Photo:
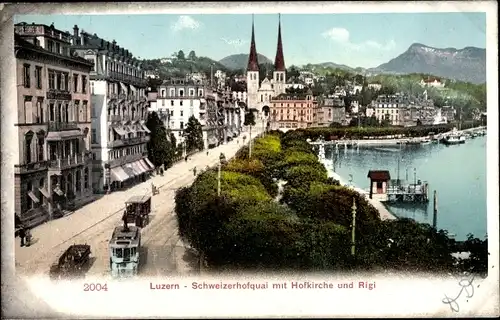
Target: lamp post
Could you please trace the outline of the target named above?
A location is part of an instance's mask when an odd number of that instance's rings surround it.
[[[220,197],[221,189],[221,165],[224,158],[225,158],[223,154],[221,153],[219,157],[218,168],[217,186],[217,193],[218,197]]]
[[[356,214],[356,208],[357,210],[354,197],[353,199],[352,212],[352,240],[351,255],[354,256],[355,256],[355,232]]]

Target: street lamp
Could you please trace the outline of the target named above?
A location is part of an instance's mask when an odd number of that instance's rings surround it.
[[[354,256],[355,254],[355,234],[356,216],[356,209],[355,198],[353,198],[352,213],[352,240],[351,255]]]
[[[217,186],[217,193],[218,197],[220,197],[221,189],[221,165],[223,160],[224,160],[225,157],[222,152],[219,157],[218,168]]]

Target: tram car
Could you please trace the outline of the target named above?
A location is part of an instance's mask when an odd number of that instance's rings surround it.
[[[125,214],[123,218],[124,224],[125,225],[116,227],[109,242],[110,265],[111,275],[114,277],[132,277],[137,275],[139,266],[140,256],[139,250],[141,242],[141,232],[139,226],[128,226]]]
[[[144,228],[149,222],[149,215],[151,211],[151,196],[147,195],[143,196],[134,196],[125,202],[125,214],[127,222],[128,223],[134,224],[138,227]]]

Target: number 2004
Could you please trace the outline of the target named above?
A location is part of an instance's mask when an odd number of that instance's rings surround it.
[[[84,286],[83,291],[108,291],[107,284],[103,284],[97,283],[98,284],[90,283],[91,284],[85,283]]]

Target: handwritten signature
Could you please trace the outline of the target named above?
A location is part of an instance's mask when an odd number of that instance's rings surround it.
[[[446,294],[444,299],[441,300],[445,304],[449,304],[452,311],[457,312],[459,312],[460,309],[457,300],[462,294],[465,290],[466,294],[466,298],[470,298],[473,297],[474,293],[474,287],[472,284],[474,280],[475,276],[474,274],[470,275],[467,275],[460,280],[459,283],[461,289],[458,294],[455,298],[449,298]]]

